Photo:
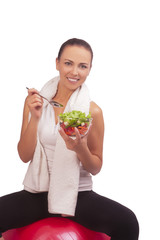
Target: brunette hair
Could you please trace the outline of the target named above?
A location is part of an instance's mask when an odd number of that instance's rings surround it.
[[[75,38],[73,38],[68,40],[62,44],[58,53],[58,59],[59,61],[61,56],[63,52],[63,50],[66,48],[64,47],[71,46],[79,46],[83,47],[91,53],[91,62],[92,64],[93,56],[93,52],[91,46],[85,41],[81,39]]]

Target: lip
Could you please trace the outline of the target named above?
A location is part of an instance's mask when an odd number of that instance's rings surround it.
[[[79,81],[80,79],[79,78],[67,77],[67,78],[70,82],[75,83]]]

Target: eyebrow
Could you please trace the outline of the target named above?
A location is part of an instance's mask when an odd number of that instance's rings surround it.
[[[69,59],[65,59],[66,62],[66,60],[72,62],[73,64],[73,61]],[[81,63],[79,64],[90,65],[87,63]]]

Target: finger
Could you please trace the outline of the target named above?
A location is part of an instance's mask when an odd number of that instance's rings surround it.
[[[33,103],[30,105],[32,109],[33,108],[42,107],[43,104],[39,102],[35,102],[37,103]]]
[[[86,139],[87,139],[92,127],[92,123],[91,122],[87,133],[81,138]]]
[[[30,98],[29,96],[27,103],[29,107],[33,107],[38,104],[38,106],[42,106],[43,104],[43,100],[41,98],[33,96],[31,96]]]
[[[78,127],[75,127],[75,131],[76,139],[79,140],[81,139],[81,136],[77,128]]]
[[[64,140],[64,141],[68,141],[69,140],[69,136],[67,136],[67,135],[64,131],[62,127],[60,127],[59,132],[62,137]]]
[[[39,94],[39,93],[36,89],[32,88],[30,89],[28,89],[28,95],[30,95],[30,96],[34,94]]]
[[[35,94],[30,97],[32,103],[33,102],[39,102],[43,103],[43,101],[42,97],[38,96],[40,95]]]
[[[43,100],[39,95],[35,94],[31,96],[28,96],[27,104],[30,109],[30,107],[33,108],[36,106],[42,106],[43,104]]]

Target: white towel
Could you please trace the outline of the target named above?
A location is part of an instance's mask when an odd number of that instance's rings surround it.
[[[37,145],[35,151],[34,156],[30,163],[23,183],[26,188],[39,192],[48,191],[48,209],[50,213],[66,214],[73,216],[75,215],[75,211],[77,200],[79,181],[80,167],[80,163],[75,152],[67,149],[64,141],[60,134],[58,133],[53,162],[52,170],[50,178],[49,177],[48,166],[45,153],[37,135]],[[76,110],[84,112],[87,114],[89,113],[90,99],[88,89],[84,83],[83,85],[74,91],[69,100],[65,109],[65,112]],[[56,93],[59,80],[59,77],[56,77],[47,82],[42,89],[40,93],[44,96],[50,100],[54,97]],[[44,108],[46,105],[48,101],[44,101]]]

